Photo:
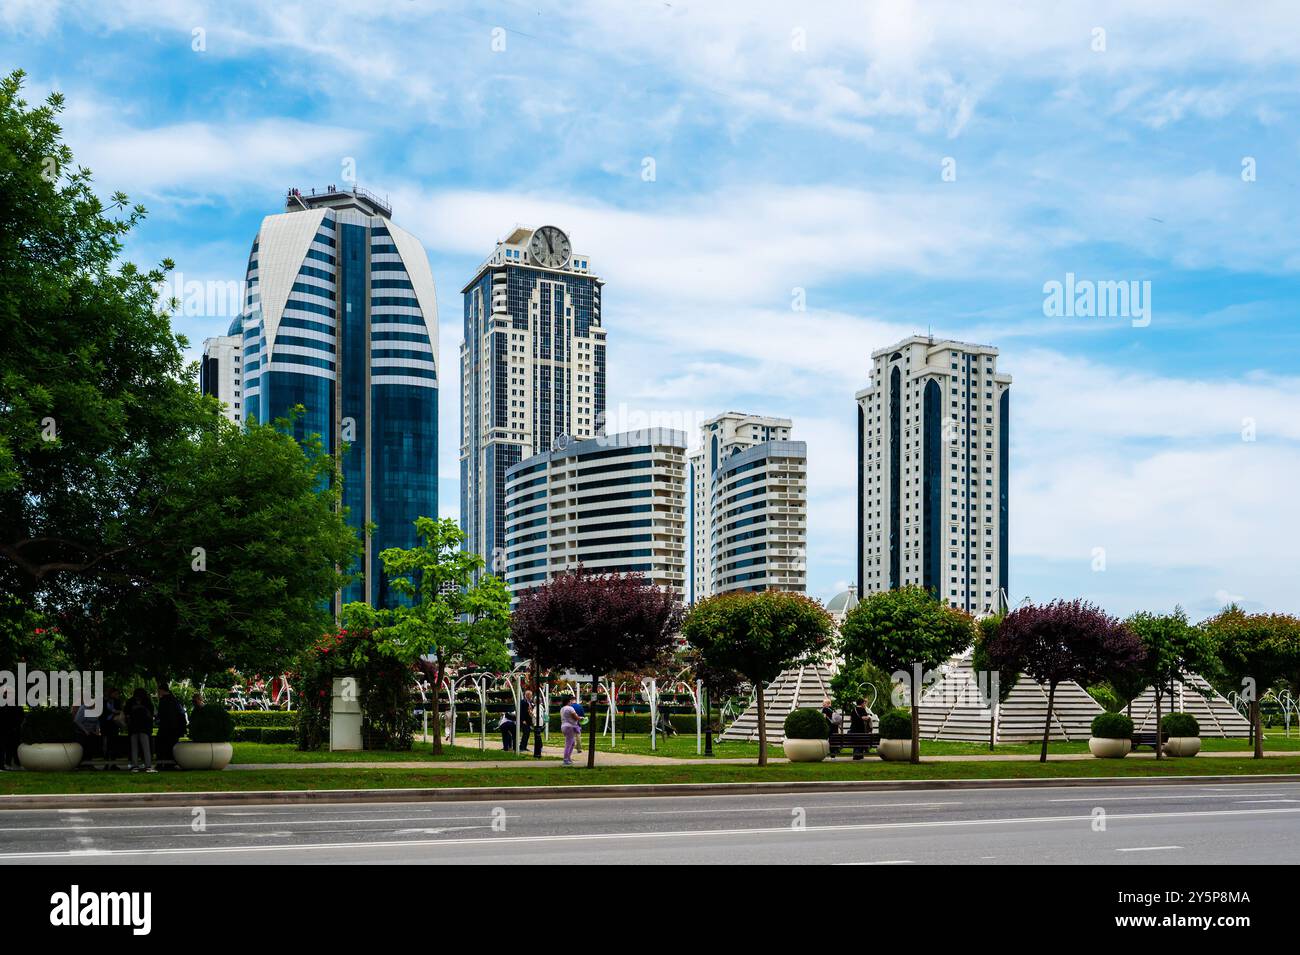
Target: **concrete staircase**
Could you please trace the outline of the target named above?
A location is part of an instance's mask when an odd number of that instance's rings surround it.
[[[918,708],[921,737],[927,739],[988,743],[992,714],[984,700],[968,654],[950,661],[943,676],[925,692]],[[998,709],[997,743],[1032,742],[1042,739],[1048,699],[1048,688],[1023,675]],[[1077,682],[1058,685],[1054,700],[1050,740],[1080,740],[1090,738],[1090,720],[1104,710]]]
[[[831,696],[832,669],[825,665],[811,665],[784,671],[766,688],[764,696],[768,742],[779,745],[784,739],[783,723],[786,717],[794,708],[820,709],[825,698]],[[725,729],[719,738],[723,741],[757,741],[759,737],[757,703],[755,699],[742,714]]]
[[[1202,737],[1247,737],[1251,734],[1249,721],[1225,698],[1214,690],[1203,677],[1193,673],[1185,673],[1175,682],[1172,700],[1167,687],[1162,694],[1162,715],[1171,712],[1186,712],[1198,721]],[[1149,687],[1133,701],[1128,710],[1134,722],[1135,730],[1151,732],[1156,731],[1156,693],[1154,687]]]

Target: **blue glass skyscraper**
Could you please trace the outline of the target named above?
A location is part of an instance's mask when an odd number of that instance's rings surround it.
[[[358,579],[340,595],[341,602],[362,601],[389,607],[396,601],[388,589],[379,556],[386,547],[413,547],[417,542],[413,522],[419,516],[437,517],[437,451],[438,347],[435,287],[427,257],[417,238],[391,223],[389,206],[364,190],[331,188],[318,192],[289,191],[285,213],[265,217],[249,256],[246,303],[241,316],[243,420],[265,423],[288,418],[297,404],[306,410],[293,424],[296,438],[319,435],[330,455],[346,447],[341,459],[344,507],[365,546]]]

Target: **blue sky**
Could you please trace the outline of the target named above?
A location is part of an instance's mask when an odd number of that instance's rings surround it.
[[[169,256],[189,281],[239,280],[261,216],[280,211],[284,189],[340,183],[351,159],[360,185],[391,197],[395,220],[422,238],[433,265],[441,309],[441,506],[456,514],[461,284],[513,225],[559,224],[606,282],[610,421],[688,426],[727,408],[790,416],[810,449],[810,592],[825,599],[854,576],[854,391],[866,384],[870,352],[916,331],[998,345],[1001,370],[1012,374],[1011,596],[1085,596],[1118,613],[1182,605],[1199,618],[1229,601],[1299,612],[1300,326],[1297,319],[1300,51],[1293,41],[1300,13],[1291,3],[954,3],[814,4],[671,1],[437,4],[419,0],[372,0],[366,4],[7,0],[0,7],[0,64],[27,69],[31,100],[54,88],[67,94],[66,136],[105,194],[120,187],[151,210],[127,252],[143,264]],[[1151,321],[1045,316],[1043,285],[1070,273],[1089,280],[1151,283]],[[225,329],[226,315],[178,315],[177,326],[196,341]],[[807,310],[792,309],[793,289],[805,289]]]

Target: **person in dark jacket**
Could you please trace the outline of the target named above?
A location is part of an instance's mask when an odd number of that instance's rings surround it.
[[[865,698],[859,698],[855,703],[850,716],[850,733],[871,733],[871,721],[868,709],[865,702]],[[865,748],[855,745],[853,759],[859,760],[865,756]]]
[[[157,747],[156,758],[158,762],[169,761],[174,768],[180,768],[174,763],[173,748],[185,733],[187,728],[187,720],[185,710],[179,700],[166,685],[160,685],[159,692],[158,731],[156,743]]]
[[[154,721],[154,711],[147,691],[143,688],[137,688],[127,706],[127,728],[130,739],[130,768],[132,772],[140,772],[142,768],[147,773],[157,772],[152,763],[151,744],[151,737]]]
[[[102,754],[105,761],[104,770],[119,770],[116,761],[116,743],[125,722],[124,705],[121,692],[116,687],[111,687],[107,690],[100,718],[100,734],[102,742]]]
[[[515,741],[516,725],[513,710],[503,712],[499,726],[501,732],[502,738],[503,749],[507,751],[513,751],[515,746]]]
[[[9,770],[19,770],[18,750],[21,740],[21,726],[24,720],[24,709],[16,703],[12,705],[0,705],[0,769]]]
[[[834,734],[839,732],[837,725],[836,716],[832,700],[828,697],[823,700],[821,712],[828,725],[829,734]],[[838,755],[838,748],[833,748],[828,752],[831,757]]]
[[[534,719],[533,711],[534,703],[532,691],[525,691],[520,704],[519,738],[519,751],[527,753],[533,729]]]

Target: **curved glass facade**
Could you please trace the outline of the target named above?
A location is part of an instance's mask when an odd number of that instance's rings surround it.
[[[319,434],[326,451],[340,459],[343,508],[364,544],[364,555],[352,569],[358,578],[340,594],[340,602],[363,601],[386,607],[397,602],[384,577],[380,555],[385,548],[415,546],[414,520],[419,516],[437,517],[437,414],[436,309],[432,277],[419,242],[389,223],[386,210],[356,193],[330,191],[317,197],[290,193],[288,213],[266,217],[249,262],[249,293],[242,319],[247,418],[266,423],[289,417],[297,404],[305,410],[292,427],[297,440]]]

